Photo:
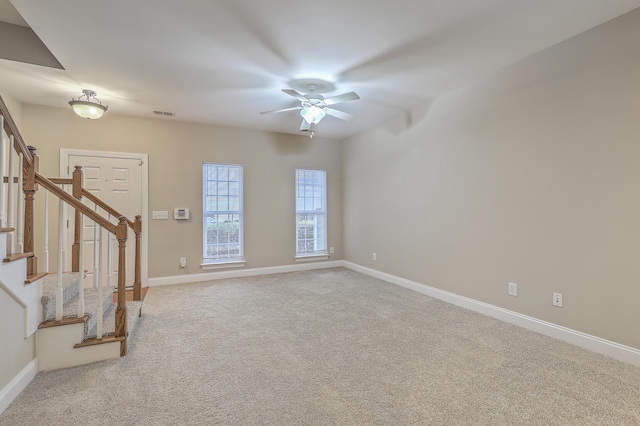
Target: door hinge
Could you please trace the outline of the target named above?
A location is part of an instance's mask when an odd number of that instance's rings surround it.
[[[69,220],[67,219],[66,223],[66,227],[69,228]]]
[[[70,166],[67,166],[67,175],[69,175],[70,171]]]

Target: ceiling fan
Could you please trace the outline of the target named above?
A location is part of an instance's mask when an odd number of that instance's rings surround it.
[[[353,115],[330,107],[331,106],[340,103],[361,99],[355,92],[350,92],[326,98],[317,92],[326,91],[318,89],[326,89],[321,84],[309,83],[304,87],[308,93],[305,95],[293,89],[282,89],[283,92],[302,102],[300,106],[293,107],[261,112],[260,114],[267,114],[291,111],[299,111],[303,119],[300,128],[301,131],[310,132],[312,138],[315,130],[315,125],[321,121],[327,114],[346,121],[351,121],[357,118]]]

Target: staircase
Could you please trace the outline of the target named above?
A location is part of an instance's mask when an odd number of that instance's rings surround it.
[[[141,313],[140,244],[142,226],[140,216],[131,221],[82,187],[83,177],[81,168],[77,166],[72,178],[47,178],[38,173],[38,158],[33,147],[27,147],[10,115],[4,102],[0,96],[0,199],[0,289],[10,296],[24,312],[24,327],[24,339],[34,334],[38,371],[69,367],[126,355],[128,338],[132,335]],[[102,265],[102,256],[96,256],[100,263],[94,265],[94,272],[117,270],[117,279],[112,287],[110,280],[98,278],[92,283],[85,282],[83,245],[79,242],[85,219],[93,222],[96,230],[95,246],[108,253],[108,265]],[[49,273],[48,216],[53,209],[48,206],[49,197],[59,204],[57,239],[55,255],[58,259],[57,272]],[[70,221],[73,234],[71,261],[71,267],[65,267],[64,240],[66,234],[62,212],[66,209],[74,213]],[[126,256],[135,256],[135,267],[133,287],[133,302],[126,302]],[[44,223],[43,262],[38,262],[34,245],[35,218],[39,224]],[[38,197],[44,197],[44,211],[36,211],[34,200]],[[135,233],[135,246],[127,248],[128,229]],[[117,244],[114,251],[111,246],[112,239]],[[115,251],[116,259],[112,261],[111,256]],[[71,272],[60,272],[68,268]]]
[[[84,289],[85,315],[79,318],[77,314],[80,301],[79,293],[81,279],[80,272],[63,273],[63,318],[56,321],[57,288],[56,275],[47,275],[43,280],[41,303],[42,307],[43,322],[39,326],[37,337],[37,353],[40,370],[48,370],[73,366],[120,356],[120,343],[123,339],[115,337],[115,313],[117,306],[113,301],[113,289],[109,288],[97,289],[92,287]],[[127,337],[131,337],[141,314],[142,301],[127,301]],[[99,331],[98,318],[101,314],[103,319],[103,329]]]

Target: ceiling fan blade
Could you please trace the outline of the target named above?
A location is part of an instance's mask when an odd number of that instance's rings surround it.
[[[324,102],[327,105],[331,105],[344,102],[356,100],[360,99],[360,97],[354,92],[350,92],[344,94],[331,97],[325,99]]]
[[[345,112],[330,108],[326,108],[325,110],[326,114],[330,115],[337,118],[347,121],[353,121],[356,117],[353,115]]]
[[[266,114],[277,113],[291,111],[298,111],[302,109],[302,107],[300,106],[298,107],[294,107],[281,109],[266,111],[261,112],[259,113],[263,115]]]
[[[290,89],[282,89],[283,92],[303,102],[308,101],[308,97],[307,99],[305,96],[298,92],[294,90]]]
[[[311,126],[310,124],[306,122],[307,121],[303,119],[301,124],[300,129],[302,131],[309,131],[309,130]]]

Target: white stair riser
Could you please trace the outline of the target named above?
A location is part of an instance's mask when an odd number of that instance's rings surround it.
[[[120,357],[120,342],[115,342],[79,348],[75,348],[74,345],[80,343],[84,338],[84,323],[46,328],[38,330],[36,337],[37,354],[40,371],[44,371],[81,365],[103,360],[111,359]]]

